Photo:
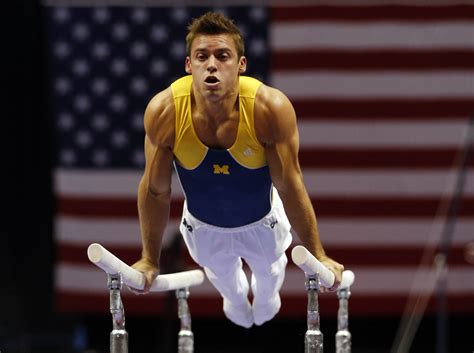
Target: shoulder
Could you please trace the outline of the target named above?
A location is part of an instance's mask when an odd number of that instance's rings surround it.
[[[144,122],[144,126],[147,136],[153,144],[162,145],[167,145],[172,146],[174,140],[175,118],[175,107],[171,87],[169,87],[155,95],[149,102],[145,111]]]
[[[258,89],[254,107],[255,121],[255,127],[260,141],[264,143],[273,141],[283,139],[289,134],[293,134],[296,128],[296,115],[292,104],[287,96],[278,89],[262,84]]]

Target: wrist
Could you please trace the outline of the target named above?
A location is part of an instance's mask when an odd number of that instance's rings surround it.
[[[159,256],[143,252],[142,255],[142,260],[146,261],[147,263],[156,267],[160,266],[159,265]]]

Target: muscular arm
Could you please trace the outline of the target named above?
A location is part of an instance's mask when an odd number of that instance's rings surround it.
[[[153,98],[148,105],[145,114],[144,122],[146,135],[145,140],[145,158],[146,162],[145,169],[138,188],[138,208],[142,245],[142,259],[132,266],[145,274],[147,280],[146,293],[154,278],[158,274],[162,240],[163,234],[169,218],[171,195],[171,183],[173,155],[172,151],[174,140],[174,106],[170,90],[165,90]]]
[[[255,110],[256,128],[259,139],[264,144],[266,157],[273,183],[279,193],[284,205],[285,211],[293,228],[305,247],[322,262],[335,272],[337,282],[340,282],[343,266],[327,257],[320,240],[315,213],[311,201],[304,184],[302,172],[298,160],[299,138],[296,121],[296,115],[292,105],[286,96],[278,90],[263,85],[259,90]]]

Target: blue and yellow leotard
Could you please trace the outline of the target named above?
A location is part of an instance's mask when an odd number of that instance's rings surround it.
[[[264,217],[271,210],[271,196],[272,184],[264,153],[264,149],[257,139],[254,126],[254,105],[256,93],[261,82],[253,78],[240,76],[239,107],[240,117],[236,140],[230,148],[221,150],[208,147],[201,142],[194,129],[191,116],[191,96],[192,76],[186,76],[177,80],[171,85],[176,112],[176,121],[175,142],[173,152],[175,157],[174,164],[184,191],[189,212],[198,219],[209,224],[222,227],[237,227],[254,222]]]

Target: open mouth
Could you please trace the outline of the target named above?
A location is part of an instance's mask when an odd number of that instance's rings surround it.
[[[205,81],[206,83],[211,84],[215,84],[219,82],[220,81],[216,78],[218,77],[212,76],[210,76],[205,79]]]

